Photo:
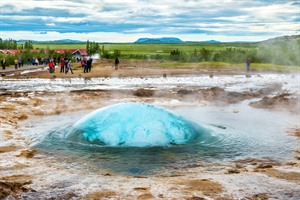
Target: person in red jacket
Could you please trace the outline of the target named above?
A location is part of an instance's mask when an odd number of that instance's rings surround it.
[[[64,73],[65,69],[65,62],[63,57],[61,60],[61,66],[60,73]]]
[[[49,69],[50,73],[54,73],[54,64],[52,60],[52,58],[49,63]]]

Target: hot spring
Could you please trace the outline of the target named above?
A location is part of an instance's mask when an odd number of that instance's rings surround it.
[[[197,124],[171,112],[165,109],[143,103],[121,103],[100,109],[93,112],[84,117],[73,125],[70,131],[66,134],[66,139],[72,141],[80,143],[92,144],[108,146],[140,147],[163,146],[175,145],[191,143],[202,135],[206,135],[206,130]]]
[[[67,163],[90,170],[104,169],[116,173],[127,175],[152,175],[164,170],[175,171],[188,167],[209,165],[213,163],[221,163],[246,158],[288,159],[292,157],[292,152],[299,142],[281,132],[294,123],[290,120],[285,122],[285,113],[263,110],[255,110],[247,105],[249,101],[226,107],[209,106],[177,107],[171,110],[162,107],[144,103],[121,103],[108,106],[88,113],[79,113],[67,114],[54,117],[46,117],[47,125],[41,123],[34,125],[35,133],[29,134],[32,146]],[[232,112],[233,109],[239,110],[239,114]],[[279,118],[283,119],[274,124],[274,121]]]

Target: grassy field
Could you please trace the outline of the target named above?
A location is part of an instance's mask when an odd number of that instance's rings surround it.
[[[182,44],[104,44],[105,49],[111,51],[115,50],[116,49],[121,50],[122,54],[137,54],[148,55],[163,54],[167,54],[169,55],[171,51],[178,49],[180,51],[188,52],[192,52],[195,50],[199,51],[200,49],[204,48],[208,50],[215,51],[225,50],[227,48],[242,48],[246,49],[255,48],[255,46],[251,45],[244,45],[222,44],[214,44],[192,43],[184,43]]]
[[[144,44],[122,43],[114,43],[110,44],[106,43],[104,44],[100,44],[100,47],[104,46],[105,50],[112,51],[116,50],[120,50],[123,55],[127,55],[131,54],[138,55],[151,55],[160,54],[164,55],[165,54],[169,55],[171,51],[178,49],[180,51],[188,52],[192,52],[195,50],[199,51],[200,49],[204,48],[211,51],[217,51],[224,50],[227,48],[236,48],[248,50],[251,49],[256,48],[256,44],[238,44],[222,43],[218,44],[200,43],[193,43],[161,44]],[[34,44],[33,47],[36,48],[42,48],[47,49],[45,48],[56,49],[86,49],[86,43],[68,44],[60,44],[42,43],[40,44]]]
[[[86,48],[86,44],[84,43],[76,43],[72,44],[68,43],[69,44],[58,43],[60,44],[56,43],[36,43],[38,44],[33,44],[33,48],[36,49],[36,48],[43,49],[41,48],[45,49],[48,48],[53,50],[54,49],[84,49]]]
[[[101,51],[104,46],[104,51],[101,52],[103,58],[115,58],[114,51],[117,50],[121,52],[117,56],[122,59],[151,59],[161,61],[178,61],[178,64],[183,61],[187,65],[194,65],[196,62],[205,65],[204,61],[217,62],[223,62],[222,66],[224,67],[226,63],[245,63],[246,58],[250,58],[252,63],[260,63],[259,67],[267,69],[271,67],[261,63],[268,63],[272,64],[272,69],[275,63],[279,69],[279,65],[292,66],[300,66],[299,48],[300,40],[292,39],[294,40],[274,40],[273,42],[257,43],[193,43],[159,44],[145,44],[123,43],[99,43],[100,49]],[[82,43],[69,44],[47,43],[33,44],[33,48],[68,49],[86,49],[86,43]],[[179,50],[175,55],[170,53],[175,50]]]
[[[234,64],[222,62],[206,62],[192,63],[172,62],[162,62],[157,65],[157,66],[163,68],[194,68],[212,70],[216,70],[220,69],[225,70],[245,70],[245,66],[246,67],[244,63]],[[269,71],[282,72],[295,71],[299,71],[299,66],[292,66],[280,65],[265,63],[252,63],[251,66],[251,71]]]

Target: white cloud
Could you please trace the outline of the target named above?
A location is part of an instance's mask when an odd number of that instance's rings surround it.
[[[291,3],[286,3],[284,4],[280,4],[270,5],[259,7],[255,7],[245,8],[245,11],[247,11],[249,16],[250,17],[258,22],[283,22],[288,18],[292,17],[293,16],[297,16],[299,17],[300,10],[299,6],[291,5]]]
[[[48,26],[55,26],[55,23],[47,23],[49,24],[45,24]]]
[[[207,32],[212,39],[216,39],[222,33],[228,40],[232,36],[249,38],[248,35],[257,35],[256,38],[260,38],[259,35],[264,35],[270,37],[275,35],[294,34],[299,31],[299,5],[292,4],[295,1],[272,1],[272,2],[261,0],[254,1],[236,0],[214,0],[210,1],[204,0],[167,0],[163,1],[159,0],[113,0],[32,0],[2,0],[0,6],[1,12],[0,14],[2,27],[1,32],[8,32],[28,30],[28,35],[33,26],[40,31],[46,31],[50,33],[45,35],[49,37],[55,36],[82,37],[96,37],[94,33],[99,33],[104,38],[111,39],[107,36],[116,36],[109,41],[118,40],[123,35],[123,41],[127,40],[135,34],[140,33],[137,37],[142,37],[142,34],[172,36],[177,33],[181,39],[188,38],[198,38],[200,32],[202,37]],[[83,32],[87,32],[82,35],[74,31]],[[57,36],[56,32],[61,32]]]

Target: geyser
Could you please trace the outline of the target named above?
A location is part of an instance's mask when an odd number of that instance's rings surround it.
[[[204,130],[201,126],[185,118],[166,109],[143,103],[132,103],[121,103],[99,109],[92,112],[84,117],[74,124],[70,130],[66,135],[67,139],[76,142],[101,145],[110,146],[131,146],[136,147],[159,146],[166,146],[180,144],[185,144],[193,142]]]

